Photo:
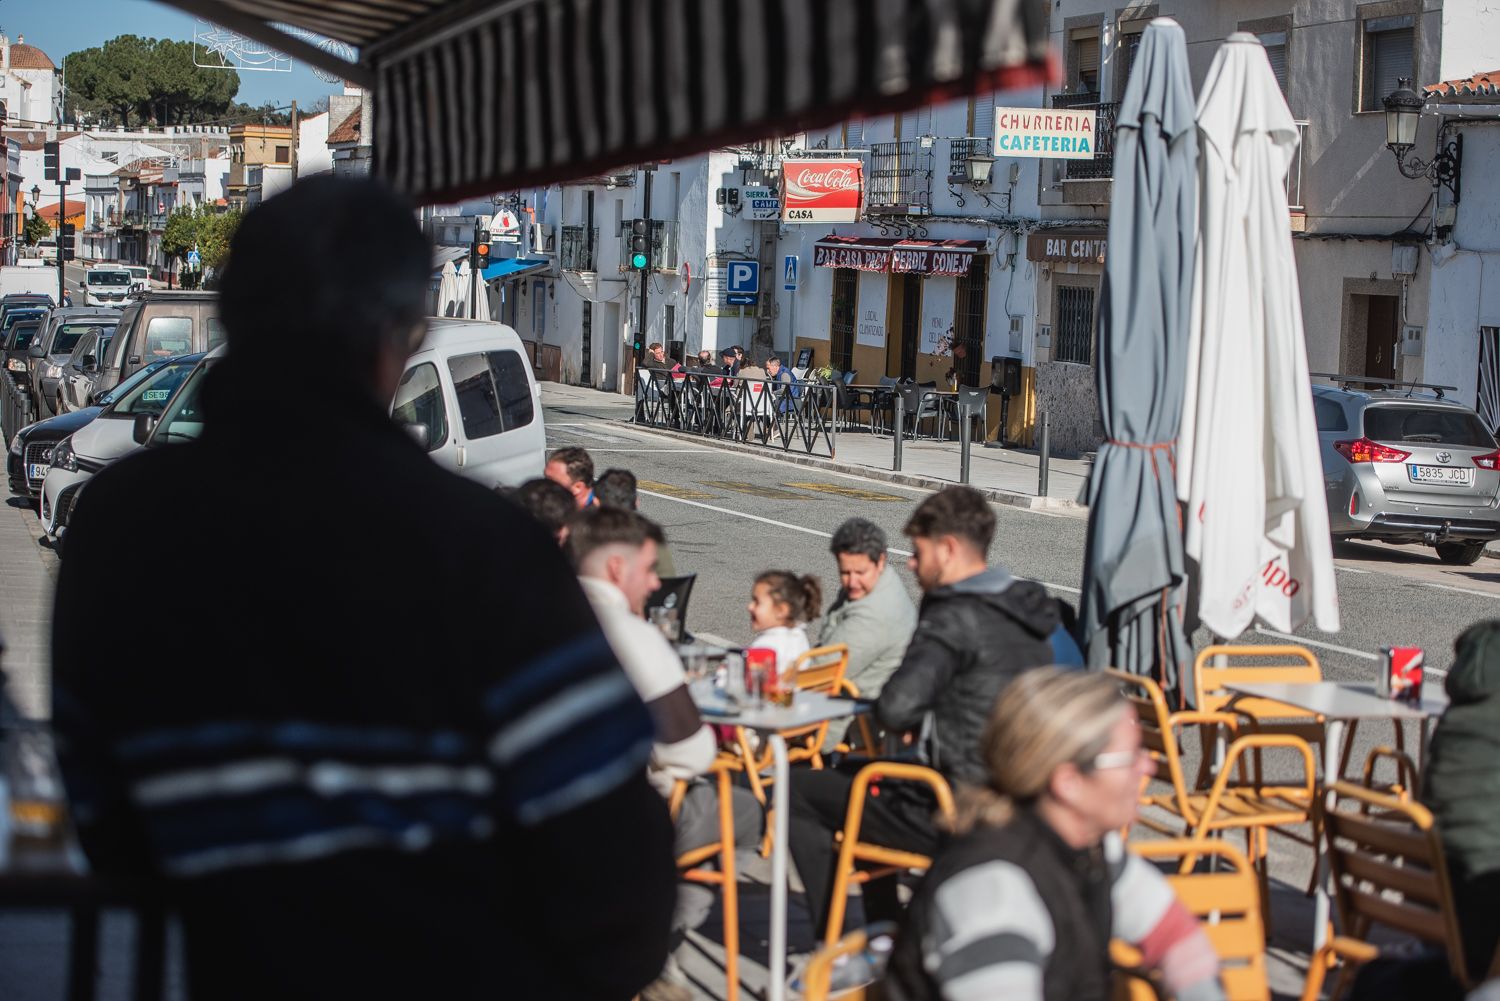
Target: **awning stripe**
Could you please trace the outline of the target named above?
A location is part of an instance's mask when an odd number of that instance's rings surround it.
[[[977,91],[1035,85],[1047,76],[1048,0],[738,0],[730,4],[697,0],[519,0],[480,6],[468,0],[165,0],[209,19],[216,8],[243,25],[246,18],[302,26],[360,46],[362,64],[376,80],[375,172],[421,201],[450,201],[531,184],[559,182],[630,164],[834,124],[849,117],[882,115]]]

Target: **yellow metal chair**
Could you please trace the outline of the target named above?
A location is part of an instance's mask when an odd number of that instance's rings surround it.
[[[881,749],[868,715],[860,715],[855,718],[855,725],[860,743],[856,746],[844,741],[837,743],[835,750],[842,754],[855,754],[872,758],[879,757]],[[860,697],[860,691],[854,683],[845,678],[840,681],[838,692],[855,699]]]
[[[738,901],[731,774],[739,769],[732,756],[721,755],[710,771],[716,786],[719,828],[719,841],[689,851],[678,857],[677,866],[684,880],[721,887],[726,984],[725,1001],[736,1001],[739,989],[738,969],[739,945]],[[669,804],[671,815],[675,822],[688,787],[686,782],[678,780]],[[703,868],[704,864],[717,860],[718,869]]]
[[[866,930],[857,930],[820,949],[811,956],[803,972],[803,1001],[830,1001],[830,987],[832,975],[836,962],[843,957],[857,954],[865,949],[867,942]],[[837,1001],[864,1001],[867,993],[863,987],[839,992]]]
[[[1255,869],[1243,853],[1221,841],[1204,843],[1179,839],[1131,843],[1128,849],[1147,860],[1179,860],[1207,855],[1219,863],[1212,871],[1173,874],[1166,876],[1180,902],[1198,919],[1220,959],[1222,981],[1228,1001],[1269,1001],[1270,991],[1265,960],[1266,934],[1262,918],[1263,902]],[[1116,967],[1128,974],[1127,995],[1132,999],[1155,999],[1159,992],[1138,972],[1140,953],[1131,946],[1118,940],[1111,942],[1111,957]]]
[[[1240,718],[1225,712],[1188,711],[1169,714],[1161,688],[1151,679],[1110,669],[1106,673],[1120,682],[1140,721],[1143,746],[1158,763],[1157,779],[1170,785],[1167,793],[1150,793],[1150,780],[1143,781],[1141,806],[1160,809],[1182,821],[1179,829],[1142,816],[1138,822],[1159,832],[1203,841],[1237,828],[1245,832],[1248,858],[1260,875],[1262,902],[1268,898],[1267,831],[1293,825],[1313,822],[1316,765],[1310,746],[1295,735],[1255,733],[1233,739],[1221,768],[1210,789],[1188,788],[1177,744],[1183,727],[1217,725],[1236,733]],[[1302,757],[1303,781],[1295,786],[1264,782],[1258,752],[1274,748],[1287,749]],[[1182,861],[1181,872],[1191,872],[1198,856],[1190,853]],[[1231,784],[1231,775],[1238,771],[1239,778]],[[1246,756],[1255,758],[1247,769]]]
[[[919,782],[928,786],[934,792],[940,816],[951,823],[956,813],[952,792],[945,778],[935,770],[924,766],[894,762],[874,762],[859,770],[851,788],[845,823],[842,833],[829,915],[824,941],[828,947],[839,941],[846,910],[849,887],[906,870],[926,870],[932,863],[928,856],[908,851],[889,848],[860,840],[860,832],[867,793],[872,782],[887,779]],[[874,863],[879,869],[858,869],[856,863]]]

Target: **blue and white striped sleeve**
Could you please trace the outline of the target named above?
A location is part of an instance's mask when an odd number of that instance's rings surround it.
[[[653,729],[649,715],[601,632],[595,627],[572,636],[536,656],[485,692],[483,703],[489,735],[488,757],[501,776],[497,789],[502,807],[523,826],[533,826],[593,802],[644,771],[652,749]]]
[[[995,861],[969,868],[949,878],[935,891],[932,923],[922,940],[923,963],[946,1001],[988,1001],[1000,997],[1016,1001],[1039,1001],[1043,996],[1043,970],[1056,941],[1050,914],[1026,871],[1010,862]]]

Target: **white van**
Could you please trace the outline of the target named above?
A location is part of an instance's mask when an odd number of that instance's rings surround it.
[[[133,279],[130,272],[124,266],[98,266],[86,272],[83,283],[86,299],[85,305],[97,307],[122,307],[131,290]]]
[[[512,328],[496,322],[451,318],[432,318],[420,349],[410,357],[391,407],[392,417],[406,428],[439,464],[488,486],[521,484],[544,473],[545,437],[540,392],[520,338]]]

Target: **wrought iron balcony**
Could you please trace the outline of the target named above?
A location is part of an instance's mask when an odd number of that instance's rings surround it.
[[[870,166],[866,194],[866,213],[873,215],[929,215],[932,211],[931,183],[933,168],[933,155],[931,141],[924,148],[923,139],[870,144]]]
[[[599,232],[598,228],[590,229],[584,226],[562,226],[559,261],[562,271],[585,272],[595,272]]]
[[[1299,142],[1285,179],[1286,192],[1290,211],[1294,213],[1305,212],[1302,188],[1304,153],[1309,122],[1297,120],[1296,124],[1299,135]]]
[[[1100,102],[1098,93],[1053,95],[1052,102],[1053,109],[1093,110],[1096,114],[1093,160],[1071,159],[1064,161],[1064,180],[1094,180],[1111,178],[1113,168],[1113,143],[1118,104],[1114,102]]]

